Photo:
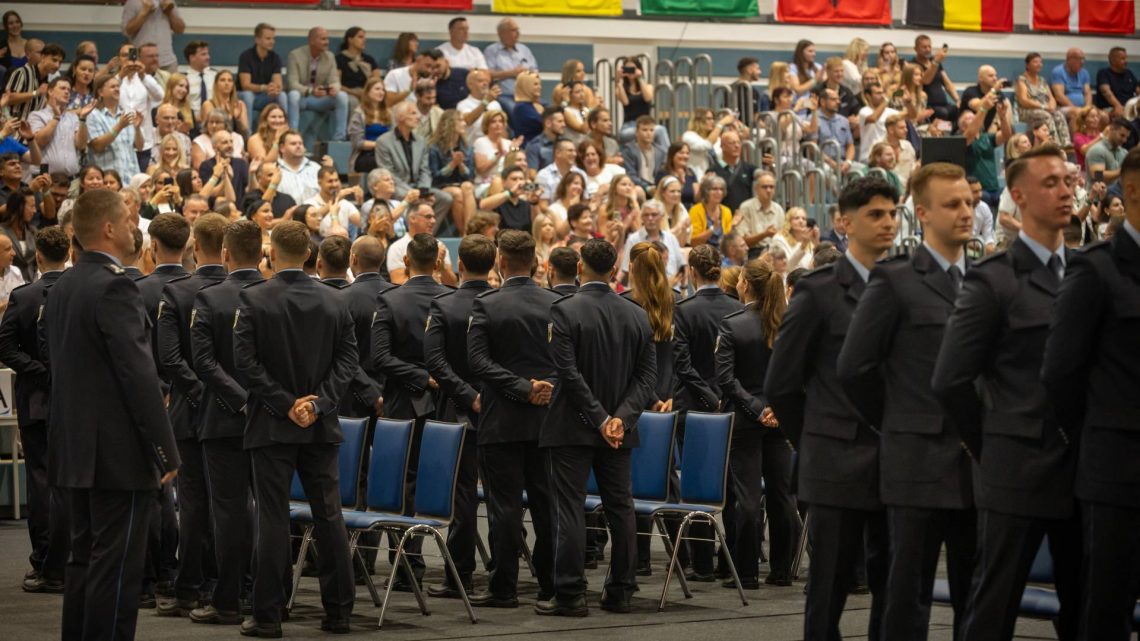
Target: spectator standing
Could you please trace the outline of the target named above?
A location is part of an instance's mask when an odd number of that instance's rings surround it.
[[[355,26],[348,29],[345,33],[338,52],[335,57],[342,90],[348,94],[350,112],[356,108],[362,97],[365,86],[369,80],[381,78],[381,70],[375,59],[366,52],[366,33],[363,28]]]
[[[1071,112],[1093,104],[1093,98],[1089,71],[1084,67],[1085,55],[1081,49],[1073,47],[1067,50],[1065,61],[1052,69],[1051,76],[1051,87],[1055,101],[1059,109],[1072,115]]]
[[[280,71],[285,65],[275,50],[276,29],[271,24],[259,23],[254,29],[254,46],[241,53],[238,60],[239,99],[246,105],[247,123],[248,130],[253,130],[254,113],[260,111],[270,104],[277,104],[284,112],[289,107]]]
[[[138,49],[132,45],[122,45],[119,50],[119,71],[117,75],[120,81],[120,106],[122,110],[136,113],[140,123],[139,130],[142,135],[143,142],[138,154],[138,168],[145,168],[149,166],[156,141],[152,113],[163,100],[164,90],[156,78],[146,73],[143,63],[139,58]]]
[[[417,189],[424,196],[431,195],[435,212],[441,219],[450,212],[452,204],[451,194],[431,187],[432,181],[429,154],[426,141],[415,133],[420,121],[420,115],[416,105],[404,101],[397,104],[393,109],[394,128],[378,138],[375,152],[378,166],[389,169],[396,182],[395,198],[402,198],[412,189]]]
[[[348,115],[348,94],[342,91],[338,76],[335,56],[328,49],[328,31],[321,27],[314,27],[308,31],[308,43],[293,50],[288,57],[289,106],[288,113],[291,128],[299,129],[301,111],[312,111],[324,113],[332,112],[334,129],[333,140],[345,140]]]
[[[96,69],[96,60],[89,56],[81,55],[75,59],[70,67],[67,75],[70,81],[71,91],[68,108],[72,110],[80,109],[95,100],[93,89]]]
[[[158,46],[159,63],[163,69],[169,72],[178,72],[177,58],[173,48],[173,34],[183,34],[187,26],[179,13],[174,0],[125,0],[121,20],[121,31],[137,48],[147,43],[154,43]]]
[[[995,90],[1000,91],[1005,80],[999,80],[995,68],[989,65],[981,65],[978,69],[976,85],[969,87],[963,91],[959,108],[959,113],[968,110],[976,113],[983,97]],[[991,110],[985,116],[984,130],[989,130],[996,115],[995,111]]]
[[[140,129],[142,120],[137,113],[120,109],[120,80],[118,76],[107,76],[100,79],[96,86],[99,97],[98,107],[86,117],[79,117],[81,136],[86,128],[88,143],[88,161],[105,170],[116,170],[120,176],[133,176],[139,172],[137,152],[142,150],[144,142]]]
[[[742,236],[749,249],[749,258],[755,258],[768,248],[772,238],[784,227],[785,212],[782,206],[774,200],[776,181],[774,174],[768,171],[758,171],[753,182],[753,197],[743,202],[735,212],[732,226],[734,231]]]
[[[793,54],[793,59],[789,67],[789,71],[792,77],[792,87],[796,101],[807,97],[816,84],[824,81],[826,77],[825,71],[822,65],[816,61],[816,50],[814,45],[810,40],[805,39],[798,41]]]
[[[448,26],[449,40],[437,46],[452,67],[467,69],[487,69],[488,65],[483,53],[477,48],[468,43],[469,33],[469,25],[465,17],[455,17],[449,21]]]
[[[23,24],[21,16],[17,12],[9,10],[5,12],[0,20],[3,28],[3,39],[0,43],[0,66],[9,71],[28,63],[27,50],[28,39],[24,37],[22,32]]]
[[[307,201],[319,192],[317,176],[320,165],[307,158],[303,138],[300,133],[292,129],[283,132],[278,139],[280,157],[278,161],[281,171],[280,182],[278,192],[289,196],[298,203]]]
[[[28,115],[28,122],[34,135],[34,141],[42,151],[42,162],[48,165],[51,172],[63,172],[70,177],[79,173],[79,152],[85,149],[87,145],[86,135],[79,135],[79,118],[88,116],[94,108],[93,102],[77,112],[68,110],[70,83],[66,77],[59,77],[49,83],[47,106]]]
[[[523,136],[524,144],[528,143],[543,131],[543,122],[542,115],[545,109],[541,101],[541,80],[538,72],[522,72],[515,79],[514,107],[511,113],[510,121],[516,134]]]
[[[920,34],[915,41],[915,55],[914,62],[922,71],[920,81],[927,98],[927,105],[934,110],[934,116],[941,120],[957,122],[959,97],[952,81],[943,68],[942,63],[948,55],[948,47],[940,48],[937,52],[933,52],[930,36]]]
[[[474,144],[479,136],[483,134],[482,123],[488,112],[504,110],[498,100],[502,92],[500,85],[491,85],[491,72],[485,69],[469,70],[466,79],[468,95],[455,106],[467,122],[467,136],[469,144]]]
[[[1096,77],[1097,93],[1095,97],[1095,103],[1097,107],[1111,112],[1112,117],[1124,117],[1124,108],[1128,101],[1137,95],[1138,85],[1136,77],[1127,66],[1127,51],[1121,46],[1111,48],[1108,57],[1109,66],[1098,70]]]
[[[983,198],[992,208],[997,206],[1001,191],[994,149],[1003,144],[1013,135],[1009,114],[1009,102],[991,94],[987,94],[980,104],[978,114],[969,111],[962,113],[957,124],[966,139],[967,145],[966,171],[980,180],[983,187]],[[996,134],[987,132],[984,127],[984,115],[991,110],[996,110],[999,118],[999,130]]]
[[[28,45],[29,62],[10,72],[5,85],[6,98],[10,118],[26,119],[29,114],[42,108],[46,104],[49,78],[58,71],[64,58],[64,51],[59,45],[53,44],[43,45],[42,42],[30,40]]]
[[[201,119],[206,121],[206,116],[216,110],[222,111],[226,116],[226,129],[244,138],[251,134],[248,126],[249,118],[245,105],[237,95],[235,78],[232,72],[223,69],[216,75],[211,99],[203,103]],[[244,145],[240,146],[244,149]]]
[[[504,18],[498,23],[497,30],[499,41],[488,46],[484,51],[487,66],[491,73],[493,81],[498,81],[502,94],[498,99],[506,113],[513,114],[515,104],[516,80],[519,74],[525,71],[538,72],[537,59],[526,45],[519,42],[520,30],[517,22],[510,18]]]
[[[211,59],[208,42],[196,40],[186,44],[183,53],[189,67],[187,74],[188,88],[188,99],[193,112],[197,117],[202,111],[202,107],[205,102],[211,99],[215,79],[218,72],[210,66]]]
[[[860,127],[861,131],[859,161],[867,163],[872,147],[886,138],[886,119],[900,112],[887,106],[887,102],[882,85],[875,84],[864,88],[864,98],[867,104],[859,112]]]
[[[720,135],[720,156],[713,157],[711,163],[711,172],[723,179],[726,184],[726,193],[723,203],[734,213],[740,205],[752,195],[752,177],[756,170],[755,166],[743,160],[740,134],[734,129],[730,129]]]

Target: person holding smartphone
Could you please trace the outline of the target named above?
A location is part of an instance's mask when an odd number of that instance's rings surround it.
[[[121,176],[133,176],[140,172],[137,152],[142,150],[145,143],[141,130],[142,120],[135,111],[128,111],[120,108],[120,77],[115,75],[99,78],[96,83],[96,92],[99,97],[97,107],[85,117],[80,117],[79,135],[86,135],[88,140],[88,162],[104,169],[114,169]]]

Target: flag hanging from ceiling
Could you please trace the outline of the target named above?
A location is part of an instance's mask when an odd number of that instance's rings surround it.
[[[759,13],[757,0],[641,0],[640,6],[642,15],[662,16],[706,16],[720,18],[736,18],[755,17]]]
[[[622,0],[494,0],[493,9],[496,13],[573,15],[582,16],[622,16]]]
[[[974,31],[1007,32],[1013,30],[1013,0],[908,0],[906,22],[908,26],[963,31]]]
[[[776,18],[778,22],[820,24],[860,24],[891,25],[891,0],[776,0]]]
[[[1036,31],[1056,31],[1080,33],[1100,33],[1129,35],[1135,32],[1135,4],[1133,0],[1122,1],[1106,0],[1034,0],[1031,27]]]

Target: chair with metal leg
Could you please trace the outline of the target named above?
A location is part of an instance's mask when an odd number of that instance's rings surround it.
[[[632,495],[635,501],[668,502],[670,476],[673,471],[676,427],[678,412],[661,413],[645,411],[641,415],[638,422],[639,446],[631,452],[631,485]],[[646,536],[661,536],[668,556],[673,557],[673,545],[664,520],[664,514],[657,514],[652,519],[653,525],[657,528],[658,534],[651,532]],[[679,583],[686,598],[692,598],[683,568],[678,564],[674,569]]]
[[[338,449],[338,472],[339,490],[342,508],[351,510],[360,507],[361,499],[359,488],[364,459],[367,428],[370,419],[339,417],[339,425],[344,438]],[[295,600],[301,578],[303,566],[311,549],[315,524],[310,506],[298,475],[294,473],[290,490],[290,521],[303,527],[300,550],[294,568],[292,590],[285,609],[291,609]],[[353,559],[364,566],[364,561],[355,554]]]
[[[383,511],[353,511],[344,513],[347,526],[356,532],[380,530],[400,534],[392,570],[382,601],[378,627],[382,628],[388,602],[398,567],[404,564],[406,572],[412,572],[406,557],[405,548],[408,541],[417,537],[430,536],[435,540],[445,565],[455,585],[463,585],[440,530],[449,525],[454,515],[454,497],[459,458],[465,433],[463,424],[429,421],[424,425],[417,468],[414,516],[405,516],[391,508],[396,507],[396,499],[391,495],[373,505],[370,477],[369,508]],[[478,622],[465,591],[459,591],[472,623]],[[412,587],[424,615],[429,614],[422,595],[413,580]]]
[[[679,502],[635,500],[635,513],[654,518],[670,515],[683,517],[676,538],[672,543],[672,551],[659,605],[659,612],[664,609],[672,574],[677,569],[679,548],[693,522],[704,522],[712,527],[719,543],[727,549],[726,539],[723,528],[715,517],[725,508],[729,449],[732,432],[734,415],[689,411],[686,418],[684,452],[682,458]],[[748,604],[731,554],[726,559],[743,606]]]

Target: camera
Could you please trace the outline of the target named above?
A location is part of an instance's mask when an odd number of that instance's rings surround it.
[[[634,75],[637,71],[637,67],[631,64],[627,64],[622,67],[623,74],[628,75]]]
[[[806,223],[806,227],[809,229],[814,229],[817,225],[817,221],[813,218],[808,218]]]
[[[138,55],[138,48],[134,47],[130,47],[128,50],[128,60],[132,62],[137,62],[139,58]]]
[[[521,188],[523,192],[532,192],[537,191],[542,187],[537,183],[533,182],[529,182],[524,184]]]
[[[174,184],[174,180],[172,177],[168,176],[164,179],[163,183],[164,185],[169,186]]]

